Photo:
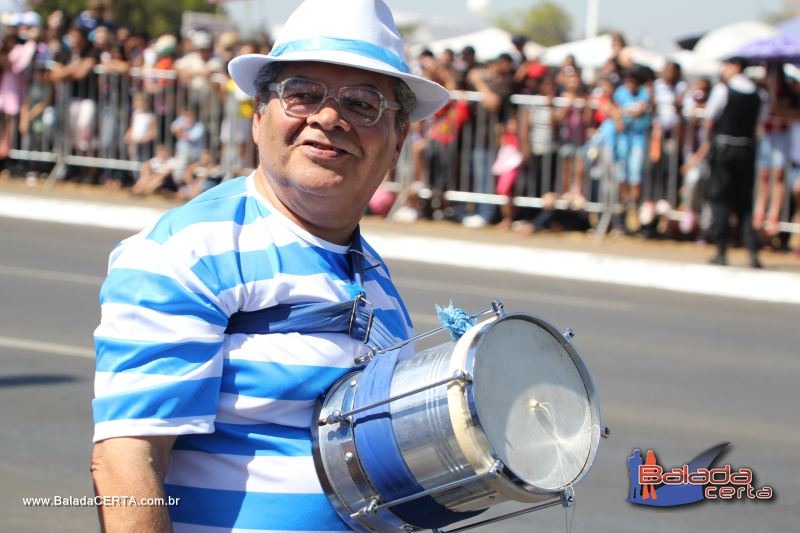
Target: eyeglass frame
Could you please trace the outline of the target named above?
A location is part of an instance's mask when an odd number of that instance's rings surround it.
[[[382,92],[375,88],[364,86],[348,86],[340,87],[335,95],[329,93],[329,89],[325,83],[315,80],[299,77],[291,77],[278,82],[269,83],[266,88],[271,92],[275,92],[278,96],[282,109],[286,115],[295,118],[307,118],[319,112],[324,106],[329,99],[334,99],[341,110],[342,117],[349,122],[353,122],[344,116],[347,112],[345,107],[341,105],[340,99],[342,91],[348,89],[359,89],[372,91],[378,95],[380,103],[377,116],[374,121],[367,124],[354,123],[355,125],[363,127],[371,127],[378,123],[382,117],[384,109],[389,109],[397,111],[403,109],[400,103],[389,99],[384,96]],[[297,80],[319,84],[324,88],[323,96],[316,109],[306,115],[288,112],[283,95],[286,83],[293,80]]]

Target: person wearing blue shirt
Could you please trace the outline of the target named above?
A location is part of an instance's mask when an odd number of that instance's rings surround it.
[[[619,135],[617,141],[617,153],[620,188],[620,201],[629,207],[637,205],[640,196],[647,149],[647,135],[651,126],[651,98],[643,82],[643,75],[639,68],[633,67],[625,71],[623,77],[624,83],[616,89],[613,99],[619,108],[622,116],[623,130]]]
[[[374,192],[397,161],[411,122],[431,116],[447,102],[450,94],[440,85],[411,74],[403,58],[403,43],[388,7],[382,0],[306,0],[286,22],[269,55],[241,55],[228,65],[233,81],[256,102],[251,132],[259,155],[259,165],[252,175],[229,180],[164,215],[154,226],[124,241],[112,251],[108,276],[101,290],[102,321],[95,332],[96,363],[92,473],[97,496],[133,497],[144,504],[100,506],[100,523],[105,531],[191,532],[256,531],[342,531],[348,529],[324,494],[314,467],[310,430],[315,406],[334,382],[354,368],[354,358],[376,343],[397,342],[414,334],[410,318],[379,254],[361,238],[358,224]],[[344,308],[351,327],[331,330],[319,316],[291,314],[298,309]],[[366,334],[351,330],[359,297],[370,303]],[[271,315],[251,330],[240,317]]]

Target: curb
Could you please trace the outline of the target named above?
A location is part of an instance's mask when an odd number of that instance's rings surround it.
[[[596,253],[556,250],[525,246],[487,244],[434,237],[407,236],[371,231],[368,239],[384,258],[391,259],[548,277],[605,283],[775,303],[800,304],[800,275],[786,272],[755,271],[748,269],[684,263],[671,261],[622,257]],[[159,208],[111,204],[92,201],[33,197],[28,195],[5,195],[0,198],[0,216],[48,222],[65,223],[137,231],[154,224],[165,210]]]

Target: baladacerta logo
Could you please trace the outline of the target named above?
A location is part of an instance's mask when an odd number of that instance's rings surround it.
[[[651,449],[643,455],[640,449],[635,449],[627,461],[631,485],[627,501],[634,504],[655,507],[679,506],[706,500],[771,500],[775,491],[768,485],[757,488],[754,483],[754,474],[751,468],[735,468],[729,464],[718,467],[712,467],[714,462],[729,444],[722,443],[705,451],[692,460],[682,465],[668,469],[658,464],[655,452]]]

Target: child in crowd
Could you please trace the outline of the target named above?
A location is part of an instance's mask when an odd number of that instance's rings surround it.
[[[587,126],[591,116],[591,108],[577,102],[580,98],[585,98],[580,77],[574,68],[568,67],[563,75],[564,89],[561,96],[565,102],[554,111],[554,119],[558,127],[560,145],[559,152],[562,162],[562,199],[580,205],[585,204],[584,189],[584,182],[585,164],[583,147],[586,141]]]
[[[157,134],[157,124],[155,114],[150,111],[147,101],[147,96],[143,93],[137,93],[133,99],[133,110],[131,116],[130,125],[124,136],[124,141],[128,149],[129,160],[141,162],[150,159],[152,148],[152,143],[155,139]]]
[[[176,186],[174,177],[175,163],[175,158],[172,157],[167,146],[163,144],[158,144],[155,150],[155,156],[142,164],[139,178],[131,189],[131,194],[142,196],[150,195],[163,187],[169,189],[175,190]]]
[[[614,100],[621,110],[623,130],[617,140],[617,152],[619,161],[620,201],[630,209],[634,207],[639,202],[646,155],[647,137],[651,124],[651,97],[643,82],[643,74],[637,66],[625,70],[623,79],[624,83],[614,92]],[[623,222],[618,220],[616,224],[625,227]]]
[[[29,71],[37,49],[35,40],[22,41],[12,29],[17,26],[8,26],[0,45],[0,159],[6,159],[12,147],[16,121],[26,94]]]
[[[178,190],[176,195],[179,199],[187,201],[219,184],[222,180],[224,176],[224,171],[215,160],[211,151],[207,149],[203,149],[199,159],[187,167],[183,175],[183,184]]]
[[[523,160],[523,156],[519,146],[517,120],[511,117],[505,124],[504,130],[500,136],[500,146],[497,157],[492,166],[492,172],[497,176],[496,193],[505,197],[507,202],[499,206],[503,217],[498,227],[502,229],[510,229],[514,220],[515,212],[515,207],[513,203],[514,191],[514,186],[517,180]]]
[[[596,88],[591,93],[590,99],[592,110],[592,120],[593,128],[588,129],[587,158],[590,165],[590,174],[592,178],[592,193],[589,197],[593,200],[599,200],[600,193],[599,182],[607,173],[611,171],[617,156],[616,147],[617,139],[622,130],[622,123],[620,111],[613,99],[615,86],[611,78],[600,78]]]
[[[33,77],[21,108],[20,113],[19,131],[21,138],[21,146],[22,150],[43,151],[52,151],[53,143],[52,133],[55,122],[55,111],[53,107],[53,90],[48,78],[48,71],[40,65],[33,69]]]
[[[703,191],[710,175],[710,168],[706,158],[698,164],[693,166],[688,163],[681,166],[680,171],[683,178],[683,183],[680,190],[681,203],[679,207],[681,214],[679,225],[680,232],[685,235],[691,234],[699,229],[701,234],[710,227],[710,211],[704,198]],[[700,147],[704,140],[705,130],[703,126],[703,112],[711,90],[711,84],[708,79],[700,78],[693,82],[691,90],[685,95],[683,103],[683,110],[687,118],[686,126],[687,146],[688,150],[684,157],[685,161],[691,161],[691,157]]]
[[[175,176],[182,177],[185,170],[191,163],[198,160],[204,146],[205,134],[205,127],[203,122],[197,120],[195,112],[188,108],[184,108],[170,126],[171,131],[175,139]]]

